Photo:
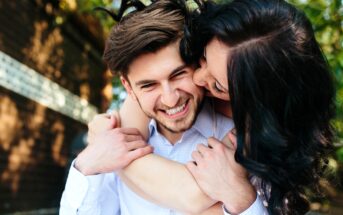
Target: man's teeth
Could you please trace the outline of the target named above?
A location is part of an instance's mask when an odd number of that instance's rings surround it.
[[[169,115],[173,115],[182,111],[184,108],[186,104],[184,104],[182,105],[172,109],[166,110],[166,113]]]

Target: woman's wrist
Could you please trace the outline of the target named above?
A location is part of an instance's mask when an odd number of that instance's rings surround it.
[[[224,206],[225,209],[231,214],[239,214],[245,211],[246,210],[255,202],[256,198],[256,192],[253,186],[248,182],[249,183],[243,183],[245,184],[239,187],[241,188],[234,188],[236,189],[234,193],[238,193],[237,194],[234,198],[228,199],[224,197],[221,201],[223,202]],[[232,190],[228,190],[228,192],[232,192]]]

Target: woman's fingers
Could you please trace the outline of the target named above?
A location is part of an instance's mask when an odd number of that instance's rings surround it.
[[[140,131],[136,128],[120,128],[120,132],[127,135],[141,135]]]
[[[130,160],[132,161],[138,158],[142,157],[148,154],[153,152],[153,147],[149,145],[147,146],[142,148],[136,149],[132,151],[131,150],[128,154],[129,161]]]
[[[193,151],[192,153],[192,157],[194,161],[198,164],[199,164],[199,162],[202,158],[202,156],[199,151]]]
[[[208,145],[212,147],[214,149],[218,151],[218,150],[222,150],[224,148],[228,148],[232,150],[233,148],[232,143],[230,141],[229,137],[223,137],[225,138],[221,141],[218,140],[212,137],[210,138],[208,138]],[[227,134],[226,136],[228,136]],[[224,142],[225,141],[227,142]]]
[[[111,110],[109,113],[111,122],[112,122],[113,127],[119,128],[120,126],[121,128],[121,121],[119,113],[117,110]]]
[[[95,133],[104,132],[102,131],[113,129],[115,122],[113,122],[113,119],[110,119],[110,115],[106,113],[102,114],[99,114],[93,117],[93,118],[88,124],[88,133]]]
[[[225,146],[229,148],[233,148],[232,143],[229,137],[230,132],[226,134],[222,140],[222,142]]]
[[[216,148],[217,146],[223,144],[221,142],[216,139],[212,137],[208,138],[208,144],[209,148]]]
[[[136,150],[136,149],[148,146],[148,145],[145,141],[141,140],[137,140],[137,141],[126,142],[126,144],[128,151]]]
[[[143,137],[140,135],[125,135],[125,140],[128,142],[137,141],[141,141],[139,140],[144,141]]]
[[[196,172],[197,163],[194,161],[190,161],[192,162],[187,162],[186,165],[187,169],[190,171],[193,176],[195,176]]]
[[[209,150],[211,149],[206,146],[202,144],[198,144],[197,146],[197,150],[200,154],[202,156],[206,156],[207,155]]]

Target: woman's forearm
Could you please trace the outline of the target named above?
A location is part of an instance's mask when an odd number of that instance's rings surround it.
[[[222,207],[222,203],[218,202],[217,203],[213,205],[209,208],[204,211],[192,214],[189,214],[189,215],[220,215],[224,215],[224,212]],[[188,215],[187,213],[183,215]]]
[[[137,101],[133,100],[129,95],[125,100],[121,107],[119,111],[121,126],[121,127],[126,128],[137,128],[141,133],[146,141],[149,137],[149,132],[148,125],[150,120],[141,109]]]
[[[134,161],[128,166],[120,172],[120,177],[133,191],[138,192],[137,194],[148,200],[165,207],[174,209],[176,210],[193,214],[197,214],[213,205],[215,202],[202,192],[193,177],[184,165],[161,157],[153,154],[150,154]]]
[[[183,164],[169,160],[153,154],[150,154],[134,161],[128,166],[120,172],[120,176],[124,183],[139,195],[148,200],[163,206],[185,212],[192,213],[197,213],[213,205],[215,202],[202,192],[191,174]],[[149,119],[141,109],[138,103],[130,97],[127,97],[119,112],[121,117],[121,127],[133,127],[139,129],[145,139],[148,139],[149,134],[148,127]]]

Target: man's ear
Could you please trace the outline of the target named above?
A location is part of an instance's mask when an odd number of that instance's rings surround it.
[[[122,84],[129,95],[132,99],[137,100],[137,99],[134,93],[128,80],[122,76],[120,76],[120,79]]]

